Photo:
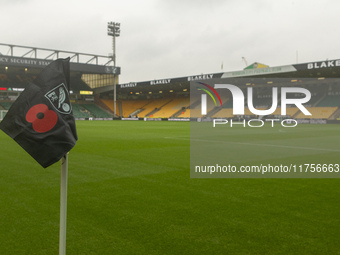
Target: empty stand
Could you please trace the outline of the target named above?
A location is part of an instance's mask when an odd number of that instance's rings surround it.
[[[143,107],[143,111],[142,111],[137,115],[141,117],[152,116],[164,106],[172,101],[174,99],[151,99],[149,104],[148,104]]]
[[[5,110],[9,110],[9,109],[12,105],[14,103],[10,102],[0,102],[1,107]]]
[[[329,119],[334,112],[339,108],[337,107],[310,107],[306,109],[313,115],[309,116],[305,115],[301,112],[298,113],[296,117],[297,118],[316,119]]]
[[[114,112],[113,101],[114,100],[102,99],[100,100],[113,112]],[[117,117],[119,115],[120,107],[119,109],[119,105],[117,102],[116,113]]]
[[[286,116],[290,116],[293,117],[298,113],[299,109],[296,107],[287,107],[286,110]],[[281,115],[281,107],[279,107],[270,115]]]
[[[72,108],[73,114],[75,118],[88,118],[92,117],[89,111],[80,105],[78,104],[72,104]]]
[[[89,114],[96,118],[108,118],[112,117],[111,115],[96,105],[94,104],[83,104],[80,106],[89,111],[91,113]]]
[[[193,111],[195,110],[187,109],[177,117],[186,118],[190,118],[191,112],[192,111]]]
[[[340,95],[327,95],[316,105],[319,107],[340,107]]]
[[[122,107],[123,117],[128,117],[132,115],[137,116],[135,115],[139,115],[139,112],[142,111],[143,108],[151,102],[148,100],[122,100]]]
[[[174,115],[178,112],[184,111],[186,107],[188,107],[190,104],[190,98],[175,98],[167,104],[162,107],[159,111],[154,114],[154,116],[165,118],[168,118]]]

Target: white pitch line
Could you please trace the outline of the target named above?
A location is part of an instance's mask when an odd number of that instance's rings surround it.
[[[236,142],[224,141],[205,140],[201,139],[191,139],[187,137],[163,137],[166,139],[188,140],[194,141],[211,142],[224,143],[231,144],[248,145],[255,146],[274,147],[280,148],[295,149],[301,149],[308,150],[321,151],[340,152],[340,150],[331,149],[321,148],[304,147],[294,146],[279,145],[267,144],[249,143]]]

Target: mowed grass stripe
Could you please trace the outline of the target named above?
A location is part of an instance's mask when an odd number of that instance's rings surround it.
[[[70,154],[69,172],[68,223],[67,254],[338,254],[339,218],[339,179],[189,179],[189,140],[164,139],[164,137],[189,137],[189,123],[111,121],[113,122],[77,122],[79,141]],[[0,180],[1,204],[0,254],[58,254],[60,164],[56,164],[44,170],[28,156],[10,139],[1,133],[0,140],[2,147],[0,155],[1,163]],[[338,161],[338,152],[299,155],[289,154],[281,162],[300,159],[312,161],[319,155],[325,161]],[[229,136],[237,142],[248,142],[247,138],[241,139],[242,133],[237,129],[229,131]],[[242,146],[244,155],[254,152]],[[257,131],[256,139],[261,142],[261,132]],[[304,132],[290,136],[300,139]],[[316,135],[320,135],[320,126],[316,126]],[[337,147],[330,143],[331,148]]]
[[[273,165],[280,165],[287,166],[301,164],[325,164],[323,163],[335,164],[339,163],[337,155],[340,151],[340,138],[339,134],[340,128],[338,125],[299,125],[295,128],[286,128],[287,132],[280,132],[283,127],[276,127],[266,126],[262,128],[223,127],[211,128],[212,124],[207,124],[207,128],[200,130],[200,127],[194,124],[191,130],[191,148],[192,164],[199,165],[213,165],[217,163],[225,165],[248,165],[248,166],[265,164],[270,162]]]

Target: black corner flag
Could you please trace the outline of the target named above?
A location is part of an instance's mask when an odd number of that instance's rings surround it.
[[[0,124],[0,128],[13,139],[41,165],[45,168],[57,162],[68,152],[74,147],[78,138],[76,129],[75,122],[69,97],[70,83],[70,58],[65,59],[57,59],[44,68],[34,81],[30,83],[13,104],[3,120]]]

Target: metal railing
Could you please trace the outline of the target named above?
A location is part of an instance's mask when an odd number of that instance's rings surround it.
[[[112,56],[99,55],[84,53],[74,52],[70,51],[58,50],[42,48],[9,44],[0,43],[0,56],[3,55],[7,56],[16,57],[39,59],[53,60],[60,57],[67,56],[71,57],[71,62],[88,64],[105,65],[112,63]],[[3,54],[2,50],[6,50],[7,48],[7,53]]]

